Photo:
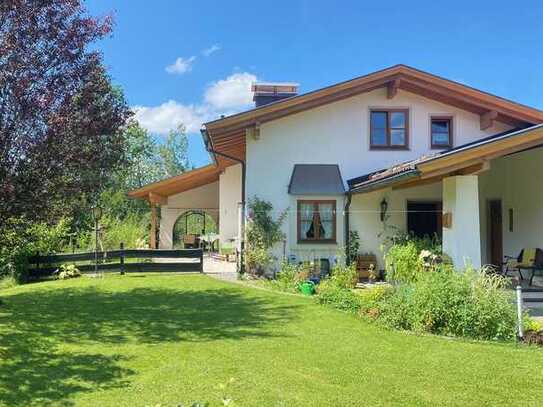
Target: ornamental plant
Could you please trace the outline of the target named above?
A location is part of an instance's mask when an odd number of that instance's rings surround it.
[[[270,202],[262,200],[257,197],[254,197],[249,200],[248,207],[248,219],[246,227],[246,240],[245,263],[247,271],[252,274],[260,276],[264,274],[266,270],[275,260],[271,252],[274,246],[285,239],[285,235],[281,228],[287,215],[287,210],[281,212],[275,220],[272,215],[273,206]]]

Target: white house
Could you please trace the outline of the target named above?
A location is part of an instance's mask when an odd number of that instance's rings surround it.
[[[171,248],[173,223],[183,212],[195,208],[209,212],[218,223],[221,243],[242,240],[244,202],[254,196],[270,201],[278,212],[289,209],[284,227],[286,243],[277,249],[278,254],[294,255],[301,259],[331,257],[345,244],[350,229],[360,234],[362,251],[375,253],[381,259],[380,246],[384,235],[393,228],[421,234],[442,234],[444,249],[458,266],[468,262],[476,266],[487,263],[498,263],[505,254],[516,255],[523,247],[543,247],[543,148],[543,112],[404,65],[389,68],[305,94],[296,95],[297,84],[254,84],[256,105],[254,109],[206,123],[201,131],[214,164],[132,191],[130,196],[147,199],[153,207],[161,206],[159,248]]]

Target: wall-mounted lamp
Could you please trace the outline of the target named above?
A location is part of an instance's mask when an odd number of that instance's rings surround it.
[[[388,203],[384,197],[380,204],[380,218],[381,222],[384,222],[385,218],[388,208]]]

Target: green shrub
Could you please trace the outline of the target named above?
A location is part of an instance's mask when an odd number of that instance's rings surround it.
[[[359,296],[350,289],[348,289],[338,286],[337,283],[330,279],[321,282],[317,287],[317,294],[316,299],[318,303],[330,305],[338,309],[354,313],[358,313],[360,309],[361,304]]]
[[[267,284],[272,288],[282,291],[294,293],[299,291],[299,284],[304,281],[307,281],[310,276],[310,264],[291,264],[284,260],[281,264],[280,270],[275,279],[268,282]]]
[[[386,285],[378,285],[368,288],[356,291],[359,297],[360,307],[360,314],[369,316],[373,318],[377,318],[379,313],[379,305],[388,297],[392,294],[393,290],[391,286],[387,284]]]
[[[525,332],[539,332],[542,328],[541,324],[539,322],[532,318],[527,315],[524,315],[523,322],[523,327]]]
[[[0,276],[10,276],[19,282],[25,282],[27,279],[28,261],[30,257],[39,253],[43,255],[54,253],[62,250],[68,240],[69,230],[69,220],[65,219],[60,220],[58,223],[51,225],[44,223],[30,223],[23,219],[9,219],[6,223],[0,226]]]
[[[358,274],[355,263],[349,266],[344,266],[339,264],[333,267],[330,277],[322,281],[317,287],[317,302],[331,305],[336,308],[355,313],[359,311],[360,307],[360,303],[359,296],[352,290],[355,286],[358,279]]]
[[[100,222],[101,230],[99,237],[98,249],[107,251],[119,249],[121,243],[124,243],[125,248],[135,249],[148,247],[148,222],[135,214],[129,214],[126,218],[121,219],[108,216],[104,216]],[[80,235],[78,242],[78,247],[84,251],[95,251],[95,232],[92,230]]]
[[[71,264],[68,265],[63,263],[55,273],[57,279],[62,280],[73,278],[76,278],[81,276],[81,274],[79,270],[75,265]]]
[[[351,289],[355,287],[358,280],[358,273],[356,268],[356,264],[352,264],[348,266],[338,264],[333,267],[331,271],[331,275],[329,278],[330,282],[334,284],[340,288]]]
[[[18,285],[18,282],[13,275],[6,275],[4,276],[0,276],[0,290],[3,289],[7,289],[15,286]]]
[[[273,205],[269,202],[261,200],[256,197],[252,197],[249,201],[248,207],[249,213],[246,229],[246,238],[245,265],[247,269],[251,274],[260,275],[264,274],[269,265],[273,263],[274,258],[270,252],[276,244],[283,240],[285,236],[281,228],[287,214],[286,210],[279,214],[278,218],[275,221],[272,216]]]
[[[426,238],[422,239],[407,235],[399,235],[391,238],[385,256],[385,263],[387,280],[396,283],[411,283],[417,281],[421,274],[433,270],[437,267],[441,267],[442,259],[441,247],[440,242],[436,239]]]
[[[388,296],[378,303],[377,310],[375,316],[380,323],[388,327],[403,330],[408,330],[412,329],[411,321],[412,305],[414,297],[414,290],[412,286],[408,285],[394,286],[389,296]]]
[[[506,280],[502,277],[468,269],[462,272],[456,272],[450,267],[442,265],[420,273],[413,282],[393,285],[381,285],[361,290],[352,290],[352,268],[339,267],[335,268],[330,278],[322,282],[317,288],[317,302],[373,319],[390,328],[443,335],[489,340],[513,340],[516,336],[516,311],[511,292],[505,289]],[[529,319],[525,318],[525,327],[536,327]]]
[[[505,281],[502,277],[489,275],[471,270],[456,272],[446,268],[440,272],[430,272],[422,274],[414,283],[400,285],[394,288],[394,292],[378,305],[379,320],[386,325],[395,328],[445,335],[467,337],[477,339],[500,340],[511,340],[515,338],[516,330],[516,313],[511,294],[505,290]]]
[[[360,249],[360,239],[358,231],[351,230],[349,233],[349,243],[345,251],[347,262],[350,264],[355,263]]]

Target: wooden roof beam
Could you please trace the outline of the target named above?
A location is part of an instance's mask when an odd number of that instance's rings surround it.
[[[393,99],[396,95],[400,86],[400,81],[399,79],[395,79],[387,84],[387,99]]]
[[[496,120],[498,116],[498,112],[494,110],[492,110],[480,115],[480,128],[481,130],[485,130],[493,126],[494,125],[494,121]]]
[[[156,204],[163,205],[167,204],[168,201],[167,198],[154,192],[149,192],[148,197],[148,201],[152,204]]]

